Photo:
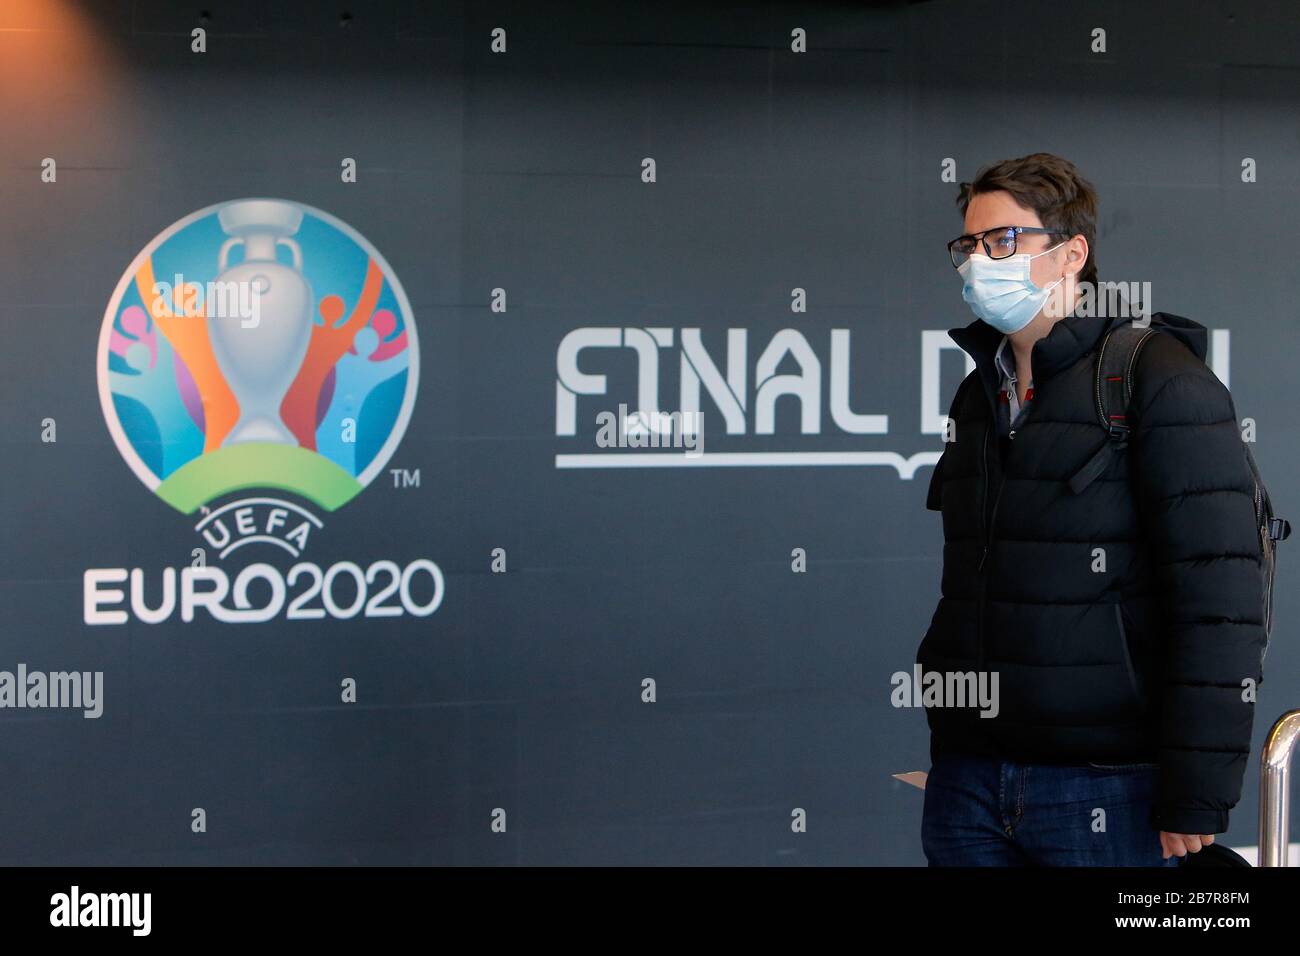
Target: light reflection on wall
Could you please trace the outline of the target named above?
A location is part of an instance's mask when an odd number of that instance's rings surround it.
[[[130,29],[131,5],[117,4],[120,21],[114,22],[107,4],[93,9],[77,0],[3,0],[0,4],[0,156],[6,166],[32,167],[34,176],[42,158],[51,155],[72,166],[93,160],[86,152],[87,128],[99,129],[110,120],[101,109],[119,97],[121,87],[128,82],[121,46],[116,41]]]

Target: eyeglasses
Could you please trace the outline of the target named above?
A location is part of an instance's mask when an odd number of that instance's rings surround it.
[[[989,257],[995,259],[1005,258],[1016,253],[1017,236],[1022,233],[1041,234],[1068,238],[1070,234],[1040,227],[1002,226],[974,234],[963,235],[948,243],[948,248],[954,268],[959,268],[975,251],[977,242],[981,244]]]

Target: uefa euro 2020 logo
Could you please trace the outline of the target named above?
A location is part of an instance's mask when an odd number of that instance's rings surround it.
[[[382,471],[407,429],[418,385],[418,343],[408,299],[386,260],[358,232],[329,214],[293,201],[246,199],[213,205],[181,219],[150,241],[126,270],[105,312],[96,360],[102,412],[119,451],[138,478],[162,500],[183,513],[201,515],[196,528],[221,557],[252,542],[272,543],[297,557],[320,519],[298,504],[261,493],[209,507],[221,497],[247,490],[290,492],[330,512],[352,499]]]

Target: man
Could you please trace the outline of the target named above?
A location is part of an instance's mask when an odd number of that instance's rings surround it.
[[[1068,482],[1108,439],[1098,420],[1094,360],[1106,332],[1133,319],[1081,308],[1083,285],[1095,282],[1096,192],[1070,162],[1041,152],[994,165],[960,188],[965,234],[949,246],[977,321],[948,333],[977,363],[953,396],[946,447],[930,482],[927,507],[941,511],[945,538],[941,596],[917,655],[923,673],[996,675],[997,707],[991,716],[974,707],[927,706],[933,764],[926,785],[921,838],[930,865],[1175,865],[1225,832],[1246,768],[1264,642],[1262,549],[1255,519],[1255,490],[1230,393],[1205,363],[1206,329],[1196,322],[1158,312],[1135,364],[1128,447],[1077,494]]]

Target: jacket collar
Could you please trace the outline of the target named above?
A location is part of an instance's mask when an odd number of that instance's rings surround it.
[[[1048,333],[1034,344],[1031,356],[1033,375],[1036,390],[1058,372],[1070,366],[1097,346],[1104,334],[1114,326],[1128,320],[1120,316],[1102,316],[1076,315],[1073,311],[1054,324]],[[974,359],[991,408],[996,409],[996,395],[1001,382],[995,362],[995,356],[1004,335],[981,319],[977,319],[968,325],[947,330],[949,337]]]

